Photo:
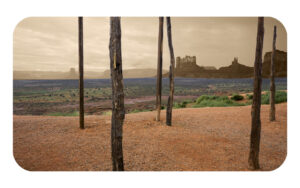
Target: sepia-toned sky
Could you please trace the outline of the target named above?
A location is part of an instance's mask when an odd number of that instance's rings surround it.
[[[198,65],[203,66],[213,66],[217,67],[230,65],[234,57],[238,57],[240,63],[253,67],[255,53],[257,26],[257,18],[239,17],[224,18],[204,17],[171,17],[172,27],[172,32],[174,52],[176,57],[185,55],[196,56]],[[13,66],[14,70],[25,71],[68,71],[72,66],[78,71],[78,26],[77,17],[33,17],[22,20],[16,27],[14,33],[14,62]],[[154,17],[121,17],[122,43],[123,69],[144,68],[156,68],[157,60],[158,24],[158,18]],[[84,17],[83,28],[84,26],[84,67],[85,71],[103,71],[109,69],[109,52],[108,48],[109,40],[109,18],[99,17]],[[277,25],[277,49],[287,51],[287,34],[282,24],[278,21],[272,18],[265,18],[264,52],[272,50],[273,25]],[[170,64],[166,30],[166,19],[164,25],[164,29],[163,68],[167,70]]]

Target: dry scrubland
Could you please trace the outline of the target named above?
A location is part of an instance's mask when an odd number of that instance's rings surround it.
[[[173,109],[173,127],[165,126],[165,110],[162,110],[162,122],[155,122],[155,111],[127,114],[124,125],[123,143],[125,170],[136,171],[150,171],[163,170],[167,171],[180,170],[190,171],[199,170],[248,170],[247,164],[249,148],[249,140],[251,124],[251,106],[241,106],[237,107],[193,108]],[[94,116],[85,116],[86,130],[79,130],[78,117],[23,116],[14,115],[14,156],[18,164],[28,170],[37,170],[41,171],[54,170],[81,170],[108,171],[112,169],[110,153],[110,115]],[[262,105],[261,119],[262,123],[262,129],[260,162],[262,170],[273,170],[280,166],[284,161],[287,151],[287,103],[276,104],[277,121],[270,123],[268,119],[269,111],[269,105]]]

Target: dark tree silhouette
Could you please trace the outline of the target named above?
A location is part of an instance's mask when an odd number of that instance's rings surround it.
[[[113,171],[124,171],[123,159],[122,138],[122,132],[123,124],[125,116],[124,101],[123,83],[122,66],[121,39],[121,30],[120,17],[110,17],[110,40],[109,45],[110,63],[112,90],[112,107],[111,130],[111,153],[112,159]]]
[[[159,17],[159,25],[158,42],[158,50],[157,67],[157,75],[156,92],[156,111],[157,109],[156,121],[160,121],[161,102],[162,84],[162,62],[163,44],[163,27],[164,19],[163,17]]]
[[[170,54],[170,58],[171,64],[169,70],[169,78],[170,84],[169,82],[170,88],[170,94],[168,100],[167,110],[166,115],[166,124],[170,126],[172,125],[172,111],[173,105],[174,87],[174,72],[175,60],[173,48],[172,39],[171,22],[170,16],[166,18],[167,22],[167,30],[168,42]]]
[[[274,26],[273,41],[273,46],[271,59],[270,74],[270,112],[269,117],[270,121],[275,121],[275,89],[276,91],[274,78],[275,70],[275,64],[276,46],[276,35],[277,37],[276,30],[276,26]]]
[[[78,17],[78,21],[79,37],[79,91],[80,115],[80,128],[83,129],[84,129],[84,89],[83,72],[83,59],[84,61],[83,52],[83,19],[82,17]]]
[[[250,168],[254,169],[258,169],[260,168],[259,163],[259,153],[260,145],[261,123],[260,117],[261,101],[261,89],[262,75],[261,77],[262,71],[262,53],[263,49],[264,29],[264,18],[259,16],[258,20],[257,39],[256,50],[254,66],[254,79],[253,98],[252,109],[251,113],[252,119],[251,131],[250,146],[249,160],[248,161]]]

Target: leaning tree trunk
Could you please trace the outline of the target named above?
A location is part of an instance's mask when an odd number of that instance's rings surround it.
[[[112,107],[111,130],[111,151],[113,170],[116,171],[123,171],[124,169],[123,161],[122,138],[122,132],[123,124],[125,116],[124,103],[123,81],[122,68],[122,64],[121,41],[121,30],[120,17],[110,17],[110,41],[109,46],[110,60],[110,64],[112,87]]]
[[[156,111],[157,109],[156,121],[160,121],[161,102],[162,84],[162,62],[163,44],[163,27],[164,19],[163,17],[159,17],[159,26],[158,43],[158,51],[157,68],[157,75],[156,92]]]
[[[276,26],[274,26],[273,43],[273,47],[271,60],[270,77],[270,112],[269,117],[270,121],[275,121],[275,89],[276,91],[274,78],[275,70],[275,63],[276,45],[276,35],[277,37],[276,30]]]
[[[78,18],[79,36],[79,94],[80,112],[80,128],[83,129],[84,129],[84,89],[83,72],[83,18],[81,17]]]
[[[172,122],[172,112],[173,104],[174,86],[174,71],[175,61],[173,48],[172,41],[171,25],[171,21],[170,17],[167,17],[167,27],[168,43],[169,47],[171,64],[169,70],[169,78],[170,84],[169,82],[170,88],[170,94],[168,100],[167,110],[166,115],[166,124],[170,126],[171,126]]]
[[[262,75],[261,77],[262,71],[262,53],[263,49],[264,29],[264,18],[259,16],[258,21],[257,37],[256,52],[254,66],[254,80],[253,99],[251,115],[252,117],[251,135],[250,142],[250,150],[248,163],[249,163],[250,168],[255,169],[259,169],[259,153],[260,145],[261,123],[260,117],[261,99],[261,89]]]

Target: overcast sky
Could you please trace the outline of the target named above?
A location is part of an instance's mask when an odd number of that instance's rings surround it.
[[[217,67],[230,65],[234,57],[238,57],[240,63],[253,67],[255,53],[257,26],[257,18],[238,18],[233,17],[229,18],[177,17],[171,17],[174,53],[176,57],[185,55],[196,56],[198,65],[203,66],[213,66]],[[22,20],[16,27],[14,34],[14,70],[43,71],[68,71],[72,67],[78,70],[78,21],[77,17],[33,17]],[[122,43],[123,69],[142,68],[156,68],[157,58],[158,26],[158,18],[154,17],[137,17],[135,18],[121,17]],[[103,71],[109,69],[109,52],[108,48],[109,40],[109,18],[99,17],[100,18],[84,17],[83,21],[84,33],[84,67],[86,71]],[[277,24],[277,49],[287,51],[287,37],[286,32],[282,24],[278,21],[272,18],[265,18],[265,27],[264,52],[272,50],[272,44],[273,26]],[[170,64],[166,30],[166,21],[165,19],[164,28],[163,68],[167,70]]]

